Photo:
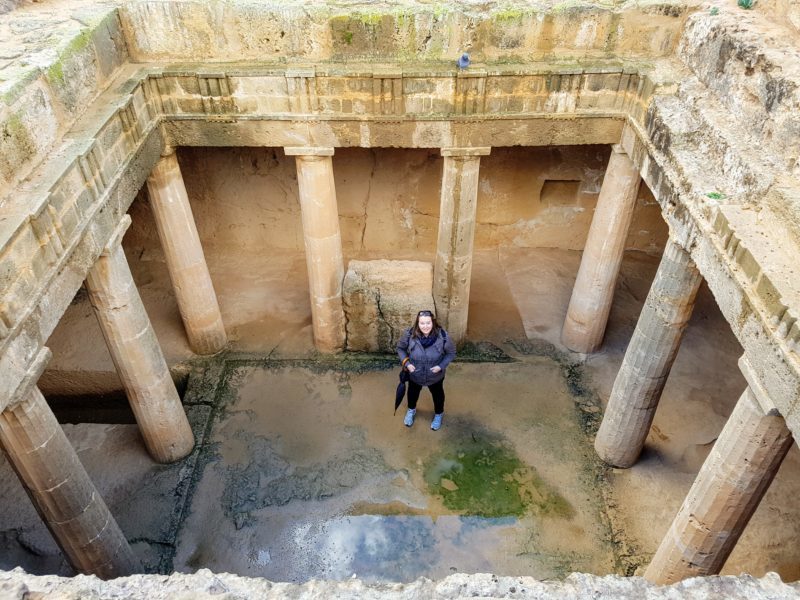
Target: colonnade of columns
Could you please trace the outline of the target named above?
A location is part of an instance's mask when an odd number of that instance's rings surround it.
[[[125,538],[84,469],[35,383],[50,355],[46,348],[0,417],[0,443],[33,502],[71,564],[79,571],[107,578],[133,573],[140,568]],[[158,462],[169,463],[187,456],[194,447],[193,435],[161,350],[126,261],[121,242],[131,220],[125,215],[84,282],[96,315],[150,455]],[[174,149],[168,147],[147,179],[150,203],[190,347],[198,354],[213,354],[223,349],[228,340]],[[285,149],[287,155],[295,156],[307,262],[315,344],[321,352],[334,352],[344,349],[345,323],[342,300],[344,266],[332,165],[333,148],[295,147]],[[458,343],[466,332],[480,156],[489,154],[489,148],[449,148],[441,151],[445,158],[441,200],[441,215],[435,271],[435,303],[441,319]]]
[[[344,268],[332,159],[334,147],[285,147],[286,156],[295,156],[298,179],[299,200],[301,209],[312,312],[312,324],[316,348],[323,352],[335,352],[343,349],[345,342],[345,320],[342,302],[342,288]],[[442,148],[441,153],[444,158],[437,251],[434,266],[434,284],[433,293],[437,318],[447,329],[455,343],[461,342],[466,334],[475,227],[480,156],[489,155],[490,147],[465,147],[461,148]]]
[[[689,577],[718,574],[765,493],[793,442],[792,434],[744,358],[739,362],[748,383],[645,573],[645,577],[656,584],[670,584]],[[604,416],[594,444],[599,457],[610,465],[621,468],[632,467],[640,455],[692,310],[702,278],[689,252],[671,235],[614,383]],[[596,351],[602,342],[640,179],[633,163],[619,147],[614,147],[605,176],[562,332],[562,343],[580,354]]]
[[[74,569],[106,579],[131,574],[141,568],[123,534],[79,460],[36,384],[51,354],[44,348],[0,416],[0,444],[43,520]],[[194,437],[154,331],[137,289],[120,242],[132,220],[125,214],[84,281],[104,337],[131,406],[148,452],[159,463],[170,463],[186,457],[194,448]],[[227,339],[175,154],[169,148],[148,178],[151,204],[189,342],[196,353],[209,354],[223,349]]]
[[[669,583],[691,576],[718,573],[774,476],[792,442],[792,435],[743,361],[748,385],[645,574],[652,582]],[[44,348],[0,418],[0,443],[42,518],[76,570],[108,578],[135,572],[139,567],[128,544],[35,384],[50,355]],[[194,445],[193,435],[154,332],[137,290],[120,243],[131,219],[126,214],[86,278],[86,286],[104,336],[134,412],[148,451],[158,462],[171,462],[189,455]],[[615,382],[595,444],[599,456],[614,467],[632,467],[641,452],[694,303],[702,277],[686,249],[671,236]],[[564,345],[583,354],[597,349],[602,341],[640,180],[633,163],[618,146],[613,148],[562,333]],[[210,354],[221,350],[228,340],[174,151],[168,148],[148,179],[151,204],[189,342],[195,353]],[[345,322],[342,301],[344,266],[332,164],[333,148],[293,147],[284,150],[296,160],[315,343],[320,352],[337,352],[345,347]],[[466,335],[480,160],[491,148],[445,148],[437,251],[434,269],[434,297],[438,317],[457,343]]]

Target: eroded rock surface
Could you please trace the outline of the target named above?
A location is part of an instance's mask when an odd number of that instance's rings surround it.
[[[347,350],[376,352],[377,351],[392,352],[404,330],[412,324],[418,311],[426,309],[433,310],[434,304],[432,294],[433,270],[431,263],[416,261],[392,261],[388,260],[362,261],[352,260],[344,279],[343,298],[347,323]]]

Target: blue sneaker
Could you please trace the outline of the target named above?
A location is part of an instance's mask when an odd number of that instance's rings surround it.
[[[435,414],[433,420],[431,424],[431,430],[438,431],[441,427],[443,414]]]
[[[404,422],[405,426],[410,427],[413,425],[416,412],[416,409],[408,409],[406,415],[404,419]]]

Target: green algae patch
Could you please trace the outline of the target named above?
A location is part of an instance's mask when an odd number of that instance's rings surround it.
[[[64,70],[64,62],[70,60],[77,54],[81,52],[88,47],[92,40],[93,31],[90,29],[85,29],[68,43],[64,49],[60,51],[57,60],[47,69],[47,76],[50,82],[59,85],[63,85],[66,81],[66,76]]]
[[[524,464],[508,445],[500,441],[492,441],[473,435],[473,442],[454,451],[435,456],[425,466],[425,480],[431,493],[441,497],[445,507],[464,516],[476,516],[488,518],[521,517],[529,512],[555,517],[570,518],[575,512],[568,502],[550,486],[541,479],[533,468]]]

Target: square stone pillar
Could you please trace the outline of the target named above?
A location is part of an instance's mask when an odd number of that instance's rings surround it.
[[[105,249],[87,276],[86,287],[97,318],[148,450],[157,462],[170,463],[185,457],[192,451],[194,444],[193,434],[154,331],[142,303],[121,246],[122,238],[132,220],[126,214]]]
[[[344,274],[343,258],[338,211],[332,164],[333,148],[303,147],[288,147],[284,149],[287,156],[295,156],[298,178],[299,198],[301,209],[312,312],[312,322],[315,344],[319,351],[329,353],[343,351],[345,343],[345,319],[342,301],[342,289]]]
[[[664,386],[679,348],[683,333],[693,310],[695,300],[702,278],[688,252],[670,237],[615,381],[595,442],[595,449],[602,460],[611,465],[626,469],[636,462],[649,432]]]
[[[641,180],[638,170],[619,145],[613,145],[611,154],[582,256],[561,336],[563,344],[572,351],[583,353],[593,353],[601,346],[613,299],[615,287]]]
[[[436,256],[434,266],[434,286],[433,290],[437,321],[446,328],[454,343],[459,344],[465,339],[467,328],[478,189],[480,157],[488,155],[492,149],[488,147],[466,147],[462,148],[442,148],[441,153],[444,158],[440,203],[440,215]]]
[[[174,148],[168,147],[147,179],[150,202],[180,312],[190,346],[194,352],[205,355],[214,354],[225,347],[227,339],[216,295],[208,269]]]
[[[793,442],[791,432],[763,389],[753,377],[745,361],[740,361],[749,385],[740,398],[717,440],[645,573],[645,578],[656,584],[671,584],[690,577],[714,575],[719,573],[770,485]]]
[[[0,415],[0,444],[37,510],[70,563],[77,571],[107,579],[133,574],[141,568],[126,539],[88,475],[36,384],[50,357],[49,349],[43,348],[6,409]]]

